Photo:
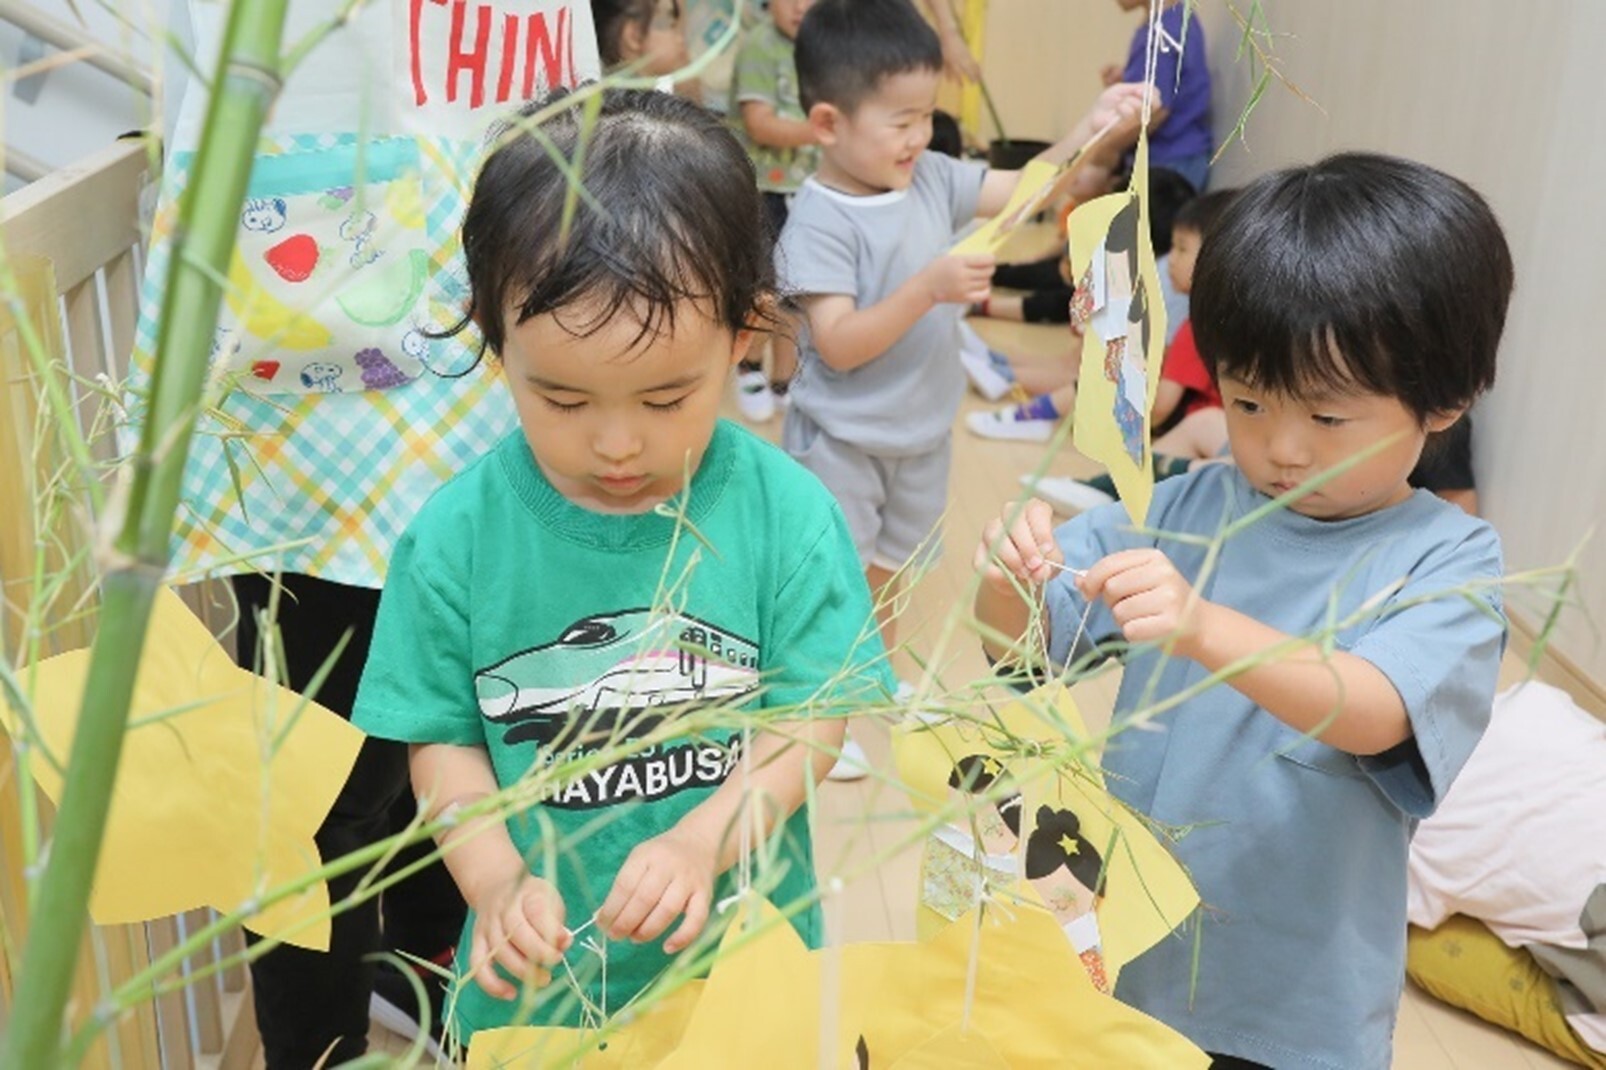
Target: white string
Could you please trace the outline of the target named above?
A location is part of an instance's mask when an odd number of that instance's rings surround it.
[[[1079,620],[1077,629],[1067,650],[1067,662],[1074,662],[1077,647],[1086,632],[1087,625],[1094,605],[1093,601],[1084,598],[1084,609]],[[1044,564],[1063,573],[1067,573],[1079,579],[1086,578],[1089,570],[1076,568],[1059,562],[1045,559]],[[1045,650],[1044,655],[1044,665],[1049,661]]]
[[[1160,26],[1160,15],[1164,0],[1150,0],[1148,14],[1148,26],[1145,44],[1145,66],[1143,83],[1146,89],[1143,99],[1141,114],[1141,129],[1148,129],[1151,116],[1152,101],[1156,84],[1158,54],[1162,32]]]

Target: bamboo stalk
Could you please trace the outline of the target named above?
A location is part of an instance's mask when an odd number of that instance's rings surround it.
[[[66,1002],[74,970],[150,611],[164,574],[190,436],[200,404],[221,293],[217,280],[225,278],[261,125],[279,89],[279,52],[288,0],[235,0],[228,14],[217,81],[177,226],[159,327],[149,409],[137,452],[131,460],[132,480],[120,514],[115,507],[104,522],[122,524],[114,544],[102,551],[103,600],[83,702],[48,862],[36,899],[39,906],[27,933],[11,1022],[0,1066],[8,1070],[58,1066]]]

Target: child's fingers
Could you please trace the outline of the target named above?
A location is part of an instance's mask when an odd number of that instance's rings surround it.
[[[548,885],[543,884],[527,890],[520,900],[523,917],[528,921],[537,936],[552,948],[557,956],[549,962],[555,962],[569,947],[572,942],[572,936],[565,927],[566,907],[560,896]]]
[[[647,869],[624,898],[606,925],[605,930],[611,938],[622,939],[635,932],[661,899],[669,880],[664,874]],[[610,894],[610,902],[615,898]]]
[[[990,576],[995,570],[999,575],[1020,574],[1019,555],[1010,539],[1006,535],[1002,519],[996,518],[988,522],[974,556],[974,567],[979,572]]]
[[[1023,513],[1032,540],[1046,560],[1057,563],[1063,563],[1063,555],[1053,535],[1054,525],[1052,507],[1046,502],[1036,498],[1027,500]]]
[[[516,951],[532,964],[542,966],[552,966],[562,959],[562,952],[553,936],[543,928],[544,920],[540,924],[525,913],[511,918],[505,930],[509,942]]]
[[[1151,560],[1158,551],[1151,549],[1133,549],[1120,551],[1103,557],[1089,569],[1086,575],[1078,579],[1078,587],[1084,597],[1091,599],[1100,597],[1106,594],[1105,588],[1112,578],[1130,569],[1139,567]]]
[[[665,943],[664,947],[665,953],[674,954],[686,948],[700,936],[709,917],[710,903],[710,895],[700,888],[691,895],[684,908],[684,919]]]
[[[680,882],[676,881],[669,884],[656,904],[630,936],[633,940],[644,942],[652,941],[666,931],[675,918],[682,914],[693,890]]]
[[[487,934],[477,925],[471,943],[470,964],[473,978],[486,993],[496,999],[511,1000],[517,995],[515,987],[500,976],[495,969],[497,957],[493,942],[497,937],[493,934]]]

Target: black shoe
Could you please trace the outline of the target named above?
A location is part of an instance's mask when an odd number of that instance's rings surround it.
[[[374,989],[370,1003],[370,1019],[405,1040],[414,1041],[422,1030],[421,1021],[427,1016],[429,1027],[425,1050],[431,1058],[438,1058],[443,1054],[444,1018],[446,983],[442,977],[421,968],[411,968],[412,979],[390,960],[381,960],[376,967]],[[428,1005],[425,1013],[420,1015],[417,991],[414,987],[413,978],[422,986]]]

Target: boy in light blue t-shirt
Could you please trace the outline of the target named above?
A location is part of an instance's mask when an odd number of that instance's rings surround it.
[[[1003,635],[1024,636],[1033,610],[1016,585],[1044,585],[1051,658],[1069,664],[1077,634],[1128,643],[1116,724],[1163,704],[1146,731],[1122,731],[1107,743],[1104,762],[1114,792],[1179,836],[1175,848],[1209,907],[1180,938],[1166,940],[1122,970],[1115,994],[1216,1054],[1218,1067],[1273,1066],[1287,1070],[1386,1070],[1404,974],[1406,857],[1413,826],[1441,801],[1487,724],[1504,640],[1499,540],[1490,526],[1407,481],[1429,438],[1448,429],[1491,382],[1514,274],[1508,246],[1486,202],[1463,183],[1418,163],[1354,153],[1260,178],[1224,211],[1200,253],[1191,304],[1198,347],[1222,389],[1234,466],[1215,465],[1159,485],[1141,533],[1117,503],[1090,510],[1055,531],[1046,502],[1011,507],[988,527],[975,559],[985,578],[975,606],[979,619]],[[990,654],[1010,662],[1019,651],[993,646]],[[1216,555],[1210,538],[1229,530]]]

